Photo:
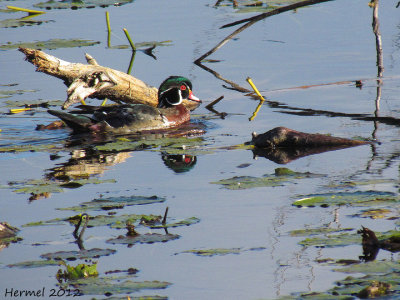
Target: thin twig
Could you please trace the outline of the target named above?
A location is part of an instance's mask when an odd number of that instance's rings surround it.
[[[249,121],[252,121],[256,117],[258,112],[265,101],[264,97],[261,94],[255,85],[250,77],[247,77],[246,81],[250,84],[254,91],[258,96],[260,99],[260,101],[256,109],[253,113],[253,114],[249,119]]]
[[[30,15],[34,15],[47,13],[46,12],[42,11],[27,9],[13,6],[7,6],[8,9],[18,11],[26,12]]]
[[[132,40],[131,39],[129,34],[126,28],[123,28],[123,30],[128,40],[133,51],[136,51],[136,48]]]
[[[260,100],[265,101],[264,97],[261,94],[255,85],[250,77],[247,77],[246,81],[250,84],[256,94],[259,96]]]
[[[226,117],[227,113],[223,112],[218,112],[212,107],[224,98],[224,96],[220,96],[220,97],[213,101],[204,107],[209,111],[214,113],[222,119],[224,119]]]
[[[224,98],[224,96],[220,96],[220,97],[210,103],[205,106],[206,109],[210,109],[216,104]]]
[[[220,27],[221,29],[234,26],[242,23],[249,22],[255,22],[263,19],[270,16],[282,13],[288,11],[296,9],[302,7],[312,5],[329,1],[333,1],[331,0],[308,0],[300,2],[299,2],[272,10],[273,11],[266,12],[259,15],[244,19],[227,24]]]
[[[166,223],[167,216],[169,208],[170,207],[166,207],[166,208],[162,222],[163,225],[167,224]]]
[[[383,65],[382,44],[381,35],[379,27],[378,9],[379,7],[379,0],[373,0],[373,19],[372,23],[373,31],[375,35],[376,42],[377,60],[378,73],[378,77],[382,77],[384,69]]]
[[[110,22],[109,13],[110,12],[106,11],[106,21],[108,34],[107,37],[107,45],[109,49],[111,46],[111,29]]]
[[[209,72],[215,76],[217,78],[227,83],[232,86],[233,89],[238,91],[244,93],[250,92],[250,90],[245,88],[230,80],[224,78],[218,73],[212,69],[204,65],[199,61],[195,61],[196,66],[197,65],[208,72]]]

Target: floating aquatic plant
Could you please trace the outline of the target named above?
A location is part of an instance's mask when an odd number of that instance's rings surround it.
[[[106,249],[95,248],[87,250],[83,249],[79,251],[61,251],[50,253],[42,254],[41,257],[45,259],[52,260],[68,260],[70,261],[80,259],[87,259],[98,258],[102,256],[107,256],[116,253],[116,250],[112,249]]]
[[[47,260],[43,260],[25,261],[7,265],[7,267],[14,268],[22,268],[26,269],[43,267],[50,266],[59,265],[60,263],[59,261],[51,259],[45,259]]]
[[[397,194],[391,192],[373,191],[358,191],[356,192],[344,192],[316,194],[305,195],[305,196],[295,201],[294,201],[292,205],[302,207],[317,207],[315,206],[327,207],[333,205],[348,205],[357,206],[382,205],[386,205],[394,203],[399,202],[400,198]]]
[[[49,50],[61,48],[65,48],[84,47],[92,46],[101,43],[97,41],[88,40],[74,39],[51,39],[46,41],[27,42],[13,43],[8,43],[0,45],[0,50],[6,50],[17,49],[21,47],[23,48],[44,49],[49,49]]]
[[[34,195],[43,195],[47,194],[48,196],[52,193],[59,193],[64,191],[64,188],[77,188],[87,184],[115,183],[115,180],[102,180],[95,178],[88,178],[86,179],[80,179],[67,182],[60,182],[51,180],[43,179],[34,180],[18,181],[9,182],[7,186],[0,186],[0,188],[11,188],[17,193],[22,193]]]
[[[133,281],[124,277],[121,278],[117,277],[107,278],[109,277],[92,277],[90,278],[80,279],[73,282],[75,288],[79,289],[82,294],[89,295],[104,295],[109,296],[113,295],[126,294],[143,290],[151,290],[164,289],[171,285],[171,283],[163,281]],[[165,299],[163,298],[158,298],[157,295],[155,299]],[[150,297],[149,299],[154,299]]]
[[[230,254],[239,254],[246,251],[255,251],[264,250],[267,248],[261,247],[257,247],[253,248],[246,249],[238,248],[220,248],[202,249],[186,250],[181,253],[191,253],[200,256],[210,257],[213,256],[222,256]]]
[[[181,252],[184,253],[191,253],[195,254],[199,256],[221,256],[231,254],[240,254],[242,250],[240,249],[242,248],[214,248],[212,249],[206,249],[192,250],[188,250]]]
[[[33,5],[35,7],[48,10],[51,9],[71,9],[88,8],[101,7],[121,5],[133,2],[133,0],[96,0],[74,1],[58,1],[50,0],[46,2],[41,2]]]
[[[116,238],[114,238],[107,240],[107,243],[114,244],[124,244],[131,245],[139,243],[140,244],[151,244],[159,242],[163,243],[177,239],[180,237],[179,235],[171,234],[145,233],[147,234],[143,234],[129,235],[125,236],[121,235]]]
[[[295,172],[289,169],[285,168],[277,168],[274,174],[266,174],[261,177],[245,176],[236,176],[228,179],[224,179],[214,182],[210,182],[213,184],[219,184],[228,189],[235,190],[247,189],[251,188],[262,187],[272,187],[281,186],[290,181],[293,180],[316,177],[320,177],[321,175],[306,173]]]
[[[351,231],[354,229],[352,228],[332,228],[322,227],[320,228],[308,228],[290,231],[290,235],[295,237],[308,236],[314,235],[338,233],[342,232]]]
[[[77,206],[70,207],[64,208],[59,208],[59,210],[85,211],[97,211],[102,210],[121,209],[126,206],[137,205],[143,205],[157,203],[162,203],[166,200],[164,197],[152,196],[139,196],[134,195],[130,196],[124,196],[103,198],[95,199],[88,202],[84,202]]]
[[[358,244],[361,245],[361,237],[357,234],[342,233],[340,234],[334,234],[326,236],[320,237],[315,237],[307,238],[299,242],[300,245],[308,247],[312,246],[317,247],[332,247],[345,246],[354,244]]]

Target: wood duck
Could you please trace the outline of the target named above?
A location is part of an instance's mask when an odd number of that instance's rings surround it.
[[[49,113],[59,118],[76,133],[85,132],[126,134],[150,130],[164,129],[178,126],[190,120],[190,111],[181,103],[184,99],[201,103],[201,102],[192,92],[192,83],[187,78],[180,76],[171,76],[164,80],[161,84],[158,91],[158,106],[154,107],[143,104],[127,104],[112,106],[90,106],[86,105],[80,106],[80,110],[70,113],[60,111],[48,110]]]

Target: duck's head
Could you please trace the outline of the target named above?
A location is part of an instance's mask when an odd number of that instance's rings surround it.
[[[161,84],[158,91],[158,107],[162,108],[166,108],[181,104],[185,100],[196,102],[197,106],[202,101],[195,96],[192,91],[192,84],[189,79],[181,76],[171,76],[164,80]]]

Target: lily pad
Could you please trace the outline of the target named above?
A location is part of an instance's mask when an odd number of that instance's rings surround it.
[[[211,257],[212,256],[222,256],[230,254],[239,254],[246,251],[255,251],[264,250],[267,248],[263,247],[256,247],[247,249],[237,248],[222,248],[204,249],[200,249],[188,250],[181,252],[184,253],[191,253],[195,254],[199,256]]]
[[[296,293],[291,296],[280,298],[283,299],[316,299],[321,300],[329,299],[333,300],[340,299],[351,299],[368,298],[363,295],[363,293],[368,287],[380,285],[390,287],[389,289],[385,289],[385,293],[381,294],[380,296],[388,295],[390,297],[382,299],[397,299],[400,295],[400,277],[399,273],[388,273],[390,274],[378,275],[367,275],[363,277],[356,277],[349,276],[342,280],[335,282],[336,286],[324,292]]]
[[[306,238],[306,239],[299,242],[300,245],[307,247],[311,246],[320,247],[336,247],[357,244],[361,245],[362,240],[360,235],[355,233],[354,234],[344,233],[343,234],[327,235],[329,236]]]
[[[39,15],[31,15],[29,16],[17,19],[8,19],[0,21],[0,28],[15,28],[27,26],[31,26],[44,24],[52,22],[55,22],[52,20],[33,20],[32,18],[37,16]]]
[[[42,107],[46,108],[52,106],[61,106],[64,102],[60,100],[47,100],[45,101],[32,99],[34,100],[7,100],[2,103],[6,105],[4,107],[12,108],[19,107]],[[10,98],[12,94],[20,94],[38,92],[35,90],[15,90],[13,91],[5,91],[7,92],[3,94],[5,97],[9,92]],[[0,90],[0,98],[2,97],[2,94]]]
[[[7,50],[16,49],[22,47],[22,48],[45,49],[49,49],[49,50],[61,48],[65,48],[84,47],[92,46],[101,43],[97,41],[88,40],[74,39],[51,39],[46,41],[27,42],[15,43],[8,43],[0,45],[0,50]]]
[[[19,188],[18,188],[13,191],[17,193],[35,194],[54,193],[58,193],[63,192],[63,188],[58,185],[57,183],[45,180],[32,180],[22,183],[22,184],[26,186]],[[14,182],[12,185],[14,186]],[[17,184],[17,185],[21,185],[21,184]]]
[[[135,214],[131,214],[129,215],[119,215],[121,216],[113,215],[100,215],[93,217],[89,217],[88,227],[105,226],[110,226],[111,228],[122,229],[126,228],[127,221],[128,222],[132,224],[137,223],[141,220],[144,215]]]
[[[400,218],[396,212],[389,209],[381,208],[373,208],[371,209],[364,210],[359,213],[352,215],[354,217],[368,218],[375,219],[391,219],[391,220]]]
[[[96,278],[87,278],[73,281],[74,288],[77,288],[82,294],[87,295],[111,295],[126,294],[143,290],[147,290],[164,289],[168,287],[172,283],[161,281],[141,281],[121,280],[117,278],[108,278],[98,277]]]
[[[400,271],[400,263],[396,261],[371,261],[367,262],[356,264],[342,268],[336,269],[333,270],[335,271],[345,273],[361,273],[366,274],[391,273],[395,272],[399,273]]]
[[[336,282],[337,286],[327,291],[327,293],[339,296],[352,296],[357,295],[365,288],[369,286],[375,282],[381,282],[386,283],[391,285],[390,299],[395,299],[399,298],[400,294],[400,273],[396,272],[381,275],[373,274],[355,278],[356,277],[349,276],[342,280]]]
[[[58,210],[64,210],[81,211],[79,212],[88,211],[95,211],[117,209],[121,209],[126,206],[137,205],[143,205],[157,203],[161,203],[165,201],[165,198],[156,196],[149,196],[151,197],[143,196],[137,196],[131,195],[133,196],[126,196],[114,197],[95,199],[89,202],[84,202],[77,206],[70,207],[66,208],[61,208]]]
[[[188,226],[199,223],[200,221],[200,219],[195,217],[191,217],[189,218],[171,223],[155,225],[152,225],[149,227],[154,228],[171,228],[183,226]]]
[[[142,218],[145,217],[150,218],[154,215],[130,214],[128,215],[105,215],[89,216],[88,227],[106,226],[110,226],[111,228],[122,229],[126,228],[126,223],[128,222],[132,224],[139,223]],[[75,225],[78,223],[81,217],[79,216],[75,216],[68,218],[57,218],[44,221],[33,222],[25,224],[21,227],[27,227],[49,225],[62,225],[68,223]],[[159,215],[155,217],[160,217]]]
[[[64,191],[64,188],[77,188],[82,186],[86,184],[114,183],[115,183],[115,180],[100,180],[96,178],[86,178],[88,179],[83,179],[71,181],[66,183],[49,180],[44,179],[21,181],[9,182],[7,186],[13,188],[15,193],[23,193],[35,195],[41,195],[39,194],[48,195],[52,193],[59,193]],[[5,186],[1,186],[0,188],[5,188]]]
[[[294,201],[292,205],[302,207],[313,207],[317,206],[326,207],[333,205],[342,205],[363,206],[393,204],[391,203],[399,202],[400,198],[397,194],[391,192],[371,191],[359,191],[355,192],[341,192],[335,193],[313,194],[307,195],[298,200]]]
[[[327,187],[334,188],[344,188],[362,186],[371,186],[371,188],[374,188],[374,186],[379,185],[388,185],[392,186],[392,185],[397,183],[398,182],[394,179],[364,179],[366,180],[352,181],[342,181],[338,184],[334,183],[328,185]]]
[[[260,187],[272,187],[281,186],[290,181],[295,180],[314,177],[319,177],[322,175],[318,175],[309,173],[303,173],[295,172],[285,168],[277,168],[274,174],[266,174],[261,177],[245,176],[237,176],[227,179],[223,179],[216,182],[210,182],[213,184],[221,184],[224,188],[232,190],[237,190],[253,188]]]
[[[209,256],[207,257],[216,256],[222,256],[230,254],[240,254],[242,250],[240,249],[242,248],[216,248],[212,249],[206,249],[192,250],[188,250],[181,252],[184,253],[191,253],[195,254],[199,256]]]
[[[317,235],[322,234],[333,233],[337,233],[354,230],[351,228],[341,228],[337,229],[333,228],[329,228],[323,227],[325,228],[309,228],[297,230],[290,231],[290,235],[293,236],[297,237],[306,236]]]
[[[27,223],[21,226],[24,227],[32,227],[36,226],[61,225],[66,224],[64,223],[69,221],[66,219],[57,218],[53,219],[45,221],[38,221]]]
[[[57,265],[61,264],[59,263],[61,262],[51,259],[47,260],[43,260],[29,261],[25,261],[7,265],[8,267],[13,268],[23,268],[25,269],[43,267]]]
[[[164,243],[173,240],[177,239],[181,236],[178,235],[170,234],[146,233],[148,234],[140,234],[136,236],[119,236],[119,237],[107,240],[106,242],[112,244],[125,244],[132,245],[137,243],[144,244],[150,244],[158,242],[160,242]]]
[[[135,43],[135,45],[136,49],[140,50],[144,48],[148,48],[156,46],[172,46],[172,41],[170,40],[166,40],[168,41],[160,41],[162,42],[155,41],[143,42]],[[131,47],[130,45],[126,44],[124,45],[117,45],[109,47],[112,49],[130,49]]]
[[[0,92],[0,99],[5,98],[9,98],[15,95],[22,95],[25,93],[37,92],[35,91],[37,90],[3,90],[1,91]],[[7,107],[11,107],[20,106],[16,104],[18,102],[16,101],[11,101],[7,100],[9,101],[5,101],[1,104],[7,104],[6,108]]]
[[[42,254],[41,257],[45,259],[54,260],[64,260],[73,261],[79,259],[87,259],[98,258],[102,256],[107,256],[115,253],[117,251],[112,249],[107,249],[93,248],[93,249],[77,251],[62,251],[51,253]]]
[[[133,0],[116,0],[118,1],[112,0],[88,0],[82,1],[76,0],[72,0],[64,1],[66,0],[58,1],[50,0],[46,2],[41,2],[34,5],[34,7],[50,10],[48,9],[68,9],[91,8],[98,7],[117,6],[121,6],[121,5],[133,2]]]

